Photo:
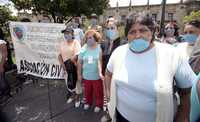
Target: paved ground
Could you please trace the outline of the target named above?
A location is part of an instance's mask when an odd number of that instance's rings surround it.
[[[83,109],[83,105],[79,108],[74,108],[74,104],[67,104],[66,101],[66,93],[65,89],[66,89],[64,81],[60,80],[44,80],[40,79],[38,83],[34,84],[30,81],[25,82],[23,86],[23,90],[12,97],[7,104],[3,106],[3,111],[12,122],[100,122],[100,119],[104,113],[102,110],[100,113],[94,113],[92,108],[91,110],[85,111]]]

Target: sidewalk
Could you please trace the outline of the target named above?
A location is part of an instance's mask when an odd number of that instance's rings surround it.
[[[40,79],[38,83],[36,84],[31,83],[33,82],[28,81],[24,83],[22,91],[14,95],[4,107],[3,105],[3,111],[12,122],[100,122],[100,119],[104,113],[102,110],[100,113],[94,113],[92,108],[91,110],[85,111],[83,110],[83,106],[82,104],[80,108],[74,108],[74,104],[73,103],[69,104],[66,103],[66,92],[65,90],[66,88],[64,80],[48,80]]]

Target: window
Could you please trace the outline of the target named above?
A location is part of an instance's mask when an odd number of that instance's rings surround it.
[[[157,21],[157,14],[152,14],[152,17],[154,21]]]
[[[171,13],[168,13],[168,20],[171,21],[173,20],[173,15],[175,14]]]
[[[122,23],[126,23],[126,15],[122,15],[121,17],[121,21]]]

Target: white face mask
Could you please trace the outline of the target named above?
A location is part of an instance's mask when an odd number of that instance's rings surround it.
[[[171,37],[174,36],[175,30],[174,28],[166,28],[165,31],[165,33],[167,37]]]
[[[93,19],[95,18],[91,19],[91,23],[93,26],[97,25],[97,19]]]

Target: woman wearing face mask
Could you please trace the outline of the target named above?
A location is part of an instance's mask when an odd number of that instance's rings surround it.
[[[196,77],[196,76],[189,65],[187,61],[182,58],[173,46],[157,42],[154,42],[154,30],[155,28],[153,20],[149,15],[145,14],[134,14],[130,16],[131,23],[128,29],[128,36],[127,36],[129,43],[118,47],[112,54],[109,60],[106,71],[105,79],[106,91],[106,95],[109,100],[108,104],[108,108],[112,121],[121,122],[173,122],[174,119],[177,122],[185,122],[189,120],[189,95],[192,82]],[[180,105],[177,113],[174,112],[173,81],[174,76],[175,77],[177,85],[180,90]]]
[[[78,17],[74,17],[72,20],[72,25],[74,32],[74,39],[78,40],[81,45],[83,45],[83,41],[84,33],[82,29],[80,28],[80,24],[75,20],[80,19]]]
[[[84,85],[84,95],[85,99],[84,110],[88,110],[91,105],[92,105],[93,101],[93,94],[95,97],[95,105],[94,112],[99,112],[103,106],[103,86],[102,81],[104,78],[102,74],[102,52],[99,44],[98,43],[101,39],[100,34],[94,30],[88,30],[85,35],[85,39],[86,43],[82,48],[79,55],[78,60],[78,77],[79,81],[83,81]]]
[[[164,32],[164,36],[161,40],[162,42],[174,45],[175,45],[179,42],[175,39],[178,37],[178,28],[176,28],[174,24],[171,22],[172,23],[168,23],[165,27]]]
[[[77,67],[76,69],[77,61],[77,56],[81,48],[81,46],[77,39],[76,41],[74,38],[73,29],[70,27],[66,27],[66,29],[62,30],[62,32],[64,35],[64,41],[60,43],[59,50],[60,53],[58,57],[59,61],[62,66],[64,71],[68,78],[67,79],[68,96],[69,98],[67,101],[67,103],[71,103],[75,96],[76,101],[75,103],[75,107],[79,107],[80,106],[80,102],[79,97],[81,93],[81,89],[80,86],[81,86],[79,82],[77,82]],[[74,90],[76,93],[76,95],[74,95]]]
[[[182,35],[182,41],[185,43],[181,43],[178,45],[178,49],[180,49],[184,57],[189,60],[190,57],[193,50],[193,48],[195,44],[198,39],[199,37],[200,39],[200,22],[198,20],[194,20],[190,22],[185,24],[184,31],[184,35]]]
[[[94,13],[92,13],[90,17],[90,27],[89,25],[88,30],[93,29],[100,33],[101,37],[103,33],[102,32],[102,26],[98,25],[98,16]]]
[[[104,41],[102,42],[101,46],[103,53],[103,73],[105,72],[106,66],[110,57],[111,54],[115,48],[119,46],[121,41],[120,40],[119,34],[117,28],[116,23],[115,25],[115,20],[112,20],[111,22],[110,18],[108,21],[107,19],[105,30],[105,37],[106,37]]]
[[[195,44],[192,52],[190,57],[189,62],[194,72],[197,74],[200,72],[200,64],[199,66],[200,62],[200,38],[198,38],[196,43]]]

